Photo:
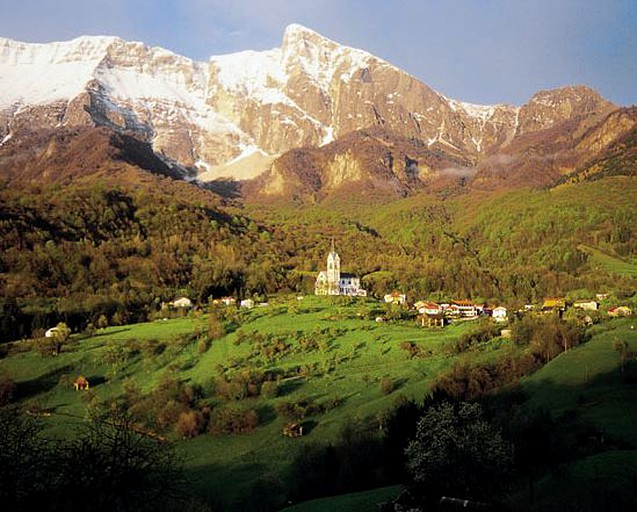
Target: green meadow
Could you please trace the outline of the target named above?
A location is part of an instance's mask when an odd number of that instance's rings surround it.
[[[521,387],[530,397],[527,405],[531,408],[542,408],[549,411],[561,432],[557,439],[566,440],[570,437],[579,436],[581,457],[566,462],[539,482],[536,493],[536,507],[549,506],[567,508],[575,503],[587,502],[591,510],[622,510],[635,499],[634,480],[637,463],[637,407],[637,395],[635,357],[637,350],[637,321],[633,318],[613,320],[590,329],[591,339],[585,344],[560,355],[531,376],[522,379]],[[629,356],[623,365],[618,351],[615,347],[617,342],[626,342]],[[516,499],[523,501],[527,498],[518,495]]]
[[[133,384],[145,393],[151,393],[167,375],[202,390],[200,400],[213,410],[229,405],[258,412],[259,424],[253,432],[240,434],[203,433],[191,439],[181,438],[175,429],[161,433],[176,441],[193,494],[222,509],[241,509],[242,500],[253,499],[255,486],[284,489],[292,461],[307,448],[337,442],[345,425],[377,421],[404,396],[421,402],[437,377],[458,362],[481,363],[497,360],[518,350],[511,341],[499,337],[459,354],[452,349],[457,339],[476,327],[474,322],[455,323],[442,329],[425,329],[406,315],[391,321],[392,309],[373,300],[332,298],[279,298],[266,306],[240,311],[224,321],[226,334],[202,347],[209,328],[209,314],[193,313],[186,317],[101,329],[90,335],[73,335],[58,356],[43,356],[35,348],[35,340],[9,343],[5,357],[0,360],[0,372],[17,382],[17,397],[31,409],[41,412],[50,436],[71,437],[91,406],[121,399],[127,386]],[[590,484],[590,478],[611,478],[618,465],[630,465],[636,458],[637,437],[635,433],[637,389],[625,380],[630,368],[622,370],[614,340],[626,340],[631,353],[637,352],[637,335],[631,319],[616,319],[590,328],[591,341],[560,355],[531,376],[522,379],[521,387],[529,396],[526,406],[547,408],[558,422],[572,416],[602,429],[608,441],[618,448],[611,453],[596,453],[569,463],[569,476],[576,486]],[[215,394],[215,380],[221,375],[235,375],[248,368],[277,373],[278,395],[224,399]],[[392,497],[397,487],[298,504],[291,510],[374,510],[372,504]],[[280,414],[280,404],[302,402],[322,405],[303,417],[304,435],[295,439],[281,435],[289,420]],[[554,476],[548,476],[538,486],[538,493],[546,499],[562,498]],[[279,344],[285,350],[266,357],[259,350],[259,339]],[[73,382],[81,374],[92,383],[89,391],[74,391]],[[524,502],[523,493],[515,499]]]
[[[92,337],[74,335],[57,357],[44,357],[33,348],[31,340],[11,343],[8,356],[0,361],[0,371],[17,382],[19,396],[28,406],[47,413],[45,420],[50,433],[59,436],[72,435],[74,424],[85,419],[89,400],[106,402],[120,398],[124,384],[132,382],[145,392],[152,391],[164,375],[170,375],[180,381],[200,387],[208,398],[213,379],[222,372],[234,372],[246,367],[282,372],[278,396],[273,398],[254,397],[231,403],[257,410],[260,424],[253,433],[236,435],[215,435],[204,433],[192,439],[181,439],[171,431],[167,434],[177,440],[194,490],[224,504],[237,502],[259,478],[273,478],[283,481],[290,462],[305,446],[335,441],[345,423],[374,419],[393,405],[399,395],[420,400],[426,395],[434,378],[458,359],[448,348],[463,333],[471,329],[470,322],[452,325],[440,330],[422,328],[415,319],[377,322],[376,317],[385,315],[384,305],[374,301],[291,297],[269,305],[239,312],[239,320],[227,325],[227,334],[216,340],[202,353],[197,343],[207,330],[208,315],[200,315],[125,326],[114,326],[99,330]],[[305,436],[293,439],[281,435],[287,421],[276,413],[277,403],[300,401],[335,404],[324,411],[304,418]],[[265,360],[254,354],[252,338],[257,334],[285,341],[288,351],[274,360]],[[496,358],[504,345],[497,343],[464,357]],[[89,392],[75,391],[72,384],[79,374],[86,376],[91,384]],[[315,349],[297,350],[296,342],[315,338],[320,341]],[[405,343],[418,347],[419,353],[416,358],[403,348]],[[390,378],[391,390],[381,390],[382,378]],[[218,399],[205,398],[213,408],[221,404]]]
[[[612,274],[622,275],[634,277],[637,276],[637,264],[633,262],[613,256],[599,249],[589,246],[583,245],[579,248],[588,255],[592,264],[598,268],[601,268]]]

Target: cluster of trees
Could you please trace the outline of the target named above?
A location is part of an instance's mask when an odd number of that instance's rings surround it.
[[[458,401],[439,393],[429,396],[421,405],[399,396],[394,407],[373,421],[349,420],[342,427],[339,437],[329,445],[310,445],[296,456],[289,474],[289,494],[293,500],[303,500],[336,493],[348,493],[381,486],[409,482],[412,487],[412,494],[420,496],[421,501],[431,496],[434,507],[442,495],[493,503],[507,493],[516,474],[527,474],[532,456],[538,457],[522,447],[532,445],[544,449],[544,443],[552,442],[527,426],[534,422],[535,413],[519,413],[518,420],[504,429],[493,415],[476,402]],[[516,457],[518,446],[522,450]]]
[[[75,330],[104,318],[110,325],[147,319],[157,311],[161,302],[173,300],[178,292],[204,304],[210,296],[268,294],[284,291],[312,293],[315,272],[323,266],[329,238],[335,235],[346,269],[362,276],[364,285],[372,294],[382,295],[393,289],[405,289],[415,298],[437,295],[531,301],[577,289],[634,289],[634,277],[613,278],[590,264],[588,254],[577,247],[584,243],[627,258],[637,254],[637,239],[633,222],[634,206],[619,185],[611,181],[593,189],[589,183],[551,192],[539,191],[512,192],[463,205],[461,199],[422,198],[419,203],[398,203],[360,213],[341,212],[327,207],[303,210],[254,206],[241,210],[221,205],[214,195],[200,190],[187,195],[185,187],[163,190],[74,184],[53,194],[7,187],[0,191],[0,294],[2,298],[0,336],[12,340],[63,321]]]
[[[149,511],[182,509],[187,500],[181,463],[170,443],[139,431],[126,416],[109,417],[102,414],[94,417],[87,423],[82,425],[74,438],[63,441],[47,438],[44,434],[43,425],[36,416],[28,415],[17,405],[5,403],[0,406],[0,501],[5,509],[14,511],[43,510],[84,510],[90,503],[90,508],[97,511]]]
[[[516,382],[520,378],[533,372],[559,354],[583,343],[588,339],[584,327],[577,323],[561,319],[556,315],[535,315],[531,314],[523,317],[511,326],[513,342],[522,349],[488,363],[473,365],[463,361],[458,362],[448,371],[440,374],[433,383],[433,388],[457,399],[470,400],[495,391],[508,384]],[[474,340],[497,334],[486,325],[465,335],[461,339]],[[465,346],[467,342],[456,341],[455,346]]]

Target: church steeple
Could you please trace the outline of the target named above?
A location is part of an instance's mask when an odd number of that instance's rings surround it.
[[[340,258],[335,249],[334,237],[332,237],[331,250],[327,258],[327,279],[328,295],[336,295],[340,294]]]

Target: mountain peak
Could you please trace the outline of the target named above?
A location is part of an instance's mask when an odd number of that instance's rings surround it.
[[[567,102],[578,103],[609,103],[594,89],[585,85],[570,85],[547,90],[542,90],[535,93],[531,98],[529,102],[548,106],[553,106],[557,103]]]
[[[316,36],[324,38],[321,34],[300,24],[296,23],[292,23],[285,28],[283,36],[284,40],[289,37],[297,37]]]
[[[330,39],[311,29],[299,24],[292,24],[287,26],[283,34],[282,49],[285,54],[286,50],[293,51],[300,49],[302,51],[310,46],[325,48],[335,49],[340,47],[345,48],[344,46]]]

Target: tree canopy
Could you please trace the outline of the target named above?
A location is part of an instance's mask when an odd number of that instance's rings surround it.
[[[499,431],[484,419],[480,404],[461,402],[454,404],[446,401],[430,407],[418,422],[415,438],[410,442],[406,450],[409,470],[415,482],[427,493],[454,497],[492,500],[503,485],[512,466],[512,448],[502,437]]]

